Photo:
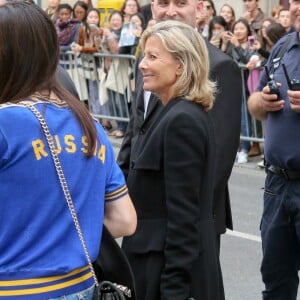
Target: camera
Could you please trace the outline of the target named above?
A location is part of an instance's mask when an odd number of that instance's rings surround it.
[[[267,84],[270,90],[270,94],[274,94],[277,95],[277,99],[275,100],[279,100],[280,96],[280,91],[275,81],[276,80],[271,79],[268,68],[267,67],[267,66],[264,67],[268,78],[268,80]]]
[[[300,80],[296,79],[290,79],[289,75],[288,74],[287,70],[284,64],[282,64],[282,65],[284,72],[288,85],[289,89],[295,91],[300,91]]]

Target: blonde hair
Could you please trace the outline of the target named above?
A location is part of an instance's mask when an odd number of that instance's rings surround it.
[[[147,39],[153,36],[159,38],[165,48],[175,59],[179,61],[182,66],[183,70],[182,74],[179,76],[174,86],[175,96],[184,96],[186,99],[201,104],[206,111],[211,108],[213,104],[215,91],[215,83],[208,79],[209,71],[209,58],[207,48],[204,40],[196,30],[190,26],[181,22],[172,20],[158,22],[152,27],[145,30],[141,38],[141,48],[144,50]]]

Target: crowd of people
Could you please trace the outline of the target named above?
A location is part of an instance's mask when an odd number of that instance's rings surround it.
[[[231,57],[240,66],[244,79],[244,90],[243,101],[241,109],[242,117],[240,129],[242,138],[236,157],[238,163],[247,163],[249,157],[262,155],[263,145],[257,142],[249,142],[248,138],[252,138],[255,126],[255,137],[263,138],[264,128],[261,124],[252,120],[247,108],[247,99],[254,90],[264,65],[273,46],[283,35],[294,31],[290,19],[288,7],[278,5],[273,8],[271,17],[266,15],[259,6],[259,0],[244,1],[244,12],[242,16],[237,17],[234,7],[228,4],[222,5],[218,12],[213,1],[203,1],[204,8],[197,18],[196,26],[199,32],[212,44]],[[82,46],[87,45],[98,37],[93,34],[89,34],[89,23],[87,16],[93,7],[91,1],[77,1],[72,8],[61,4],[56,0],[50,0],[46,11],[54,23],[61,37],[60,44],[62,52],[70,50],[86,53],[91,53],[107,51],[113,54],[128,54],[140,56],[139,38],[148,25],[152,26],[155,22],[152,18],[150,3],[140,7],[138,0],[126,0],[119,10],[112,11],[108,19],[108,24],[103,25],[100,13],[93,25],[98,27],[99,37],[92,47],[93,51]],[[118,93],[117,102],[115,91],[108,90],[109,103],[104,103],[99,97],[100,82],[97,80],[92,83],[88,81],[88,100],[90,111],[95,114],[109,116],[102,120],[103,126],[108,130],[110,135],[116,138],[123,138],[127,125],[127,121],[117,121],[114,128],[108,117],[113,114],[127,118],[130,105],[122,94]],[[79,37],[79,26],[87,28],[87,38]],[[81,47],[71,47],[74,43],[82,45]],[[61,12],[61,8],[68,11],[67,14]],[[263,159],[258,165],[262,166]]]
[[[1,238],[3,249],[0,255],[0,299],[95,299],[94,270],[91,264],[97,257],[104,223],[115,238],[123,235],[122,248],[131,266],[135,280],[134,296],[138,300],[225,300],[220,259],[221,234],[233,228],[228,183],[234,162],[246,163],[250,155],[260,155],[263,146],[240,138],[251,137],[253,126],[251,115],[258,120],[266,120],[262,133],[265,137],[265,169],[267,173],[261,229],[263,256],[261,271],[265,289],[262,293],[263,300],[296,300],[299,281],[298,276],[300,256],[299,200],[300,158],[297,144],[300,138],[296,125],[299,121],[300,103],[300,74],[298,64],[300,21],[300,0],[290,0],[288,7],[280,6],[274,8],[270,17],[261,10],[259,0],[244,0],[244,15],[237,17],[234,8],[225,3],[217,13],[213,0],[155,1],[141,7],[138,0],[125,0],[120,10],[111,11],[107,24],[101,24],[101,13],[88,1],[77,1],[73,6],[52,0],[45,11],[29,1],[3,0],[0,6],[0,38],[4,47],[0,54],[0,139],[0,190],[4,200],[0,212]],[[91,77],[84,78],[88,88],[88,107],[82,104],[67,72],[71,65],[61,56],[70,51],[77,57],[98,53],[129,54],[136,57],[136,70],[127,74],[134,82],[135,98],[130,107],[129,123],[118,119],[114,128],[109,116],[112,105],[121,117],[129,108],[123,91],[107,89],[108,102],[104,103],[99,92],[101,81],[107,78]],[[116,160],[107,135],[124,139]],[[103,67],[108,74],[115,60],[106,59]],[[108,118],[95,119],[90,115],[104,115]]]
[[[224,4],[217,15],[213,12],[209,14],[209,20],[207,20],[208,30],[208,38],[211,43],[232,57],[240,66],[244,76],[244,85],[245,89],[241,111],[242,112],[241,129],[241,135],[247,138],[252,137],[253,126],[252,121],[247,108],[247,100],[249,96],[255,90],[260,75],[264,65],[273,46],[283,35],[293,32],[293,27],[290,20],[289,11],[288,7],[279,6],[274,9],[274,16],[269,16],[262,11],[259,6],[259,1],[244,1],[244,6],[245,12],[241,17],[237,18],[234,8],[228,4]],[[248,163],[248,157],[261,155],[263,146],[256,142],[251,143],[247,140],[242,140],[237,156],[237,163]],[[207,10],[214,10],[214,6],[211,5],[211,1],[205,1]],[[263,128],[259,128],[258,137],[263,137]],[[262,166],[261,161],[258,165]]]
[[[107,24],[101,27],[101,16],[99,10],[93,7],[91,1],[77,1],[72,7],[67,3],[60,3],[59,1],[51,0],[45,10],[53,22],[58,33],[61,56],[64,60],[65,67],[68,63],[69,56],[63,55],[69,51],[74,51],[79,59],[78,54],[84,54],[103,53],[138,55],[140,49],[138,45],[140,37],[146,26],[145,20],[138,1],[134,0],[126,0],[120,10],[111,11]],[[92,78],[88,75],[89,78],[85,78],[87,86],[88,106],[91,113],[98,115],[109,116],[113,114],[124,118],[128,118],[129,103],[126,100],[123,93],[107,88],[107,93],[108,101],[101,99],[100,86],[100,77]],[[103,127],[109,131],[109,135],[118,138],[122,138],[126,130],[127,122],[118,120],[114,129],[109,118],[105,118],[101,120]],[[104,71],[106,75],[109,71],[110,63],[106,58]],[[98,68],[100,63],[96,61],[96,68]],[[105,76],[101,79],[105,81]],[[104,86],[102,81],[102,87]]]

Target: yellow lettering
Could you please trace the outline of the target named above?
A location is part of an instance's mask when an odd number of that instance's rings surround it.
[[[96,140],[96,145],[94,150],[94,154],[92,155],[96,156],[97,153],[98,143]]]
[[[56,150],[55,148],[56,154],[60,154],[61,152],[61,146],[60,141],[58,135],[56,135],[55,134],[54,139],[56,146]]]
[[[76,151],[76,145],[73,141],[75,140],[75,137],[71,135],[65,135],[64,140],[65,144],[70,147],[66,147],[65,150],[69,153],[75,153]]]
[[[32,144],[33,149],[36,159],[39,160],[43,157],[41,156],[47,157],[48,155],[46,151],[44,150],[45,146],[42,140],[41,139],[37,139],[33,141]]]
[[[98,153],[98,158],[102,161],[103,165],[105,163],[105,159],[106,149],[105,145],[101,145],[101,146]]]
[[[86,147],[82,147],[81,150],[83,153],[87,153],[87,146],[88,148],[87,137],[86,136],[82,136],[82,139],[81,139],[83,146],[84,146]]]

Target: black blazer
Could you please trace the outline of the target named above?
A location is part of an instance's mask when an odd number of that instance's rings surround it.
[[[227,228],[232,229],[232,219],[228,187],[228,182],[234,162],[239,143],[241,115],[242,85],[241,73],[235,62],[228,56],[207,41],[210,61],[210,78],[217,82],[218,91],[213,109],[209,112],[212,118],[214,124],[216,140],[216,169],[214,181],[214,196],[213,215],[215,220],[216,230],[219,234],[224,233]],[[151,95],[145,120],[144,117],[143,82],[141,72],[136,71],[136,102],[132,103],[130,119],[127,129],[117,160],[126,177],[130,168],[131,163],[135,158],[132,152],[132,148],[138,136],[148,129],[162,108],[161,102],[153,95]]]
[[[220,295],[219,263],[215,235],[214,222],[212,217],[213,181],[215,150],[213,131],[213,126],[208,113],[204,112],[201,105],[182,99],[173,99],[162,109],[148,130],[141,132],[133,148],[133,161],[128,175],[127,182],[130,195],[137,211],[138,219],[137,229],[134,235],[123,238],[122,247],[126,254],[132,267],[136,282],[137,300],[183,300],[192,297],[196,299],[215,300],[222,299],[224,295]]]

